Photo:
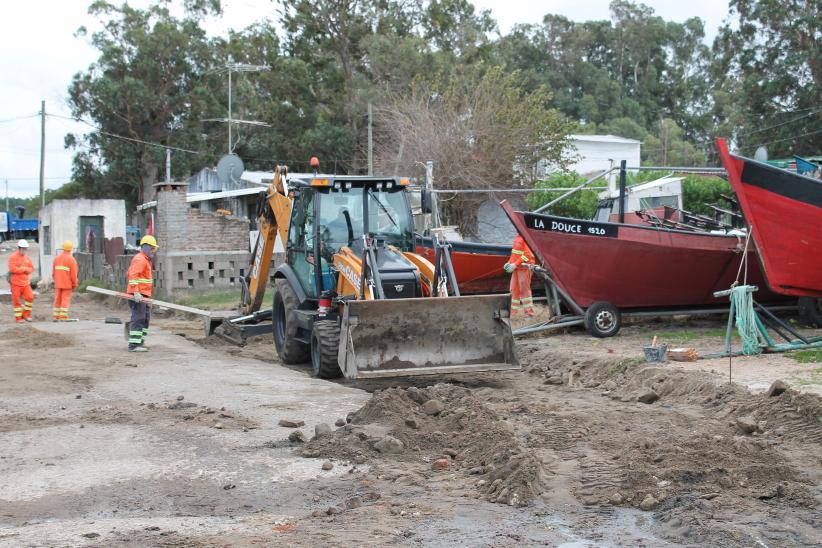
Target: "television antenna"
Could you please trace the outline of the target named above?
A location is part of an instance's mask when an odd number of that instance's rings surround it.
[[[208,122],[223,122],[227,123],[228,131],[228,155],[233,154],[232,135],[232,125],[235,123],[270,127],[270,125],[263,122],[232,119],[232,74],[236,72],[259,72],[272,70],[269,65],[258,65],[234,62],[230,55],[228,61],[222,66],[211,70],[210,73],[227,73],[228,77],[228,118],[205,119],[201,121]]]

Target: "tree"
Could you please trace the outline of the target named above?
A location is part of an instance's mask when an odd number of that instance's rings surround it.
[[[418,3],[395,0],[281,0],[281,21],[287,33],[285,45],[288,54],[309,66],[315,77],[314,90],[326,97],[336,99],[329,109],[329,128],[339,142],[348,142],[350,147],[346,155],[351,161],[349,165],[354,172],[361,170],[362,160],[357,154],[363,147],[361,142],[370,88],[366,54],[367,39],[374,34],[406,37],[416,23],[420,8]],[[346,135],[339,134],[341,121],[346,125]]]
[[[731,0],[729,17],[713,44],[714,61],[711,68],[717,90],[713,98],[713,113],[719,134],[734,138],[743,153],[751,155],[760,144],[767,144],[773,157],[793,154],[817,154],[822,147],[820,92],[822,88],[822,47],[820,40],[819,22],[822,18],[822,4],[817,0]]]
[[[220,109],[214,90],[220,80],[207,72],[216,65],[213,45],[200,24],[203,17],[220,9],[217,1],[192,0],[185,2],[187,10],[183,18],[172,17],[166,1],[161,1],[141,10],[124,4],[120,7],[98,0],[91,4],[88,12],[102,21],[102,29],[92,34],[91,42],[101,55],[85,72],[76,74],[69,89],[69,102],[74,116],[91,122],[96,127],[85,138],[69,135],[66,145],[83,149],[74,158],[74,177],[85,187],[87,196],[125,196],[131,203],[151,198],[159,164],[164,160],[163,144],[193,150],[174,154],[177,172],[189,172],[191,166],[204,164],[196,158],[205,151],[199,140],[202,132],[200,120],[217,114]]]
[[[585,189],[576,192],[551,207],[547,213],[554,215],[578,219],[591,219],[595,216],[598,200],[598,191]],[[562,172],[550,175],[547,179],[538,182],[534,185],[534,189],[544,189],[573,188],[578,186],[587,179],[574,172]],[[546,204],[560,196],[561,192],[535,192],[528,195],[527,204],[533,210]]]
[[[657,166],[693,166],[703,164],[705,157],[696,147],[685,139],[683,130],[671,119],[665,118],[660,120],[657,126],[657,134],[646,136],[642,150],[643,159],[645,163]]]
[[[480,67],[449,75],[432,82],[418,81],[410,93],[393,96],[377,107],[376,171],[380,173],[393,174],[419,172],[419,161],[433,160],[436,167],[436,188],[458,190],[509,187],[513,184],[532,185],[537,162],[544,161],[562,166],[567,158],[569,143],[567,137],[570,126],[557,110],[547,107],[551,96],[544,87],[527,93],[520,87],[519,73],[509,73],[500,66],[485,70]],[[458,194],[443,203],[442,217],[446,223],[458,225],[466,235],[475,235],[477,230],[477,207],[485,198],[483,194]]]
[[[547,14],[540,25],[517,26],[508,35],[500,38],[494,61],[522,71],[529,89],[544,84],[555,93],[552,105],[583,126],[582,131],[613,132],[615,125],[628,129],[635,135],[641,133],[637,127],[655,134],[660,116],[672,119],[683,132],[686,140],[703,140],[710,133],[711,121],[708,104],[703,100],[709,86],[706,76],[707,49],[702,42],[704,35],[702,20],[696,18],[687,19],[684,23],[666,22],[645,5],[621,0],[615,0],[610,4],[611,20],[573,22],[562,16]],[[635,126],[624,124],[629,119]]]

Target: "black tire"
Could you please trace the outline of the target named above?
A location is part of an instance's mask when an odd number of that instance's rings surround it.
[[[294,311],[298,308],[299,304],[296,294],[287,281],[283,279],[276,279],[275,284],[275,289],[272,312],[272,328],[275,347],[281,361],[287,364],[299,364],[308,362],[310,355],[310,346],[296,339],[297,329],[297,324]]]
[[[311,342],[311,360],[313,372],[315,376],[325,379],[337,378],[343,376],[338,363],[338,353],[340,338],[340,329],[338,323],[332,320],[325,320],[321,321],[316,321],[313,326]]]
[[[800,297],[798,301],[799,314],[802,321],[810,327],[822,327],[822,298],[804,297]]]
[[[586,309],[584,317],[584,324],[587,331],[593,336],[599,338],[605,338],[614,336],[619,332],[621,325],[621,313],[613,304],[604,301],[600,301],[592,304]]]

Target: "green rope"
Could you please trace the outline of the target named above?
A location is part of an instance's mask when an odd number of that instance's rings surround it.
[[[752,293],[748,290],[750,286],[743,285],[732,288],[730,298],[735,315],[735,321],[737,329],[742,341],[744,355],[752,355],[762,353],[762,340],[757,324],[757,316],[754,310]]]

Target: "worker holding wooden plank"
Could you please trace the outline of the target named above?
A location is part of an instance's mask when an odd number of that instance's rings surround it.
[[[132,260],[127,273],[127,287],[126,292],[133,296],[129,303],[131,316],[128,345],[128,352],[145,352],[149,349],[145,345],[149,326],[150,314],[150,307],[148,303],[143,302],[143,298],[151,298],[153,285],[152,266],[152,259],[158,247],[156,240],[152,235],[146,235],[140,240],[141,250]]]

